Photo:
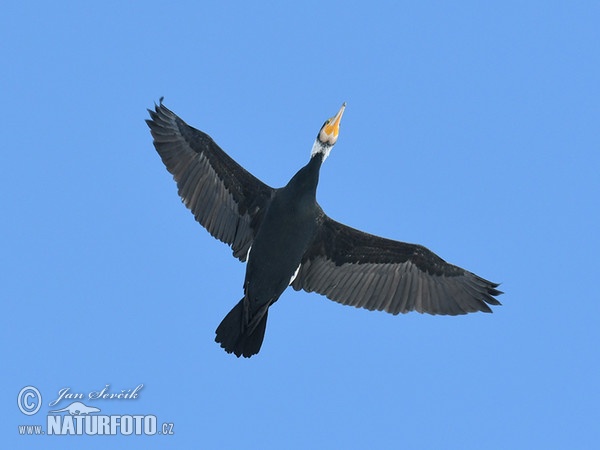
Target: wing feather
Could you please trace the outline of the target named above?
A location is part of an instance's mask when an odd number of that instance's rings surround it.
[[[149,110],[151,118],[147,122],[154,140],[154,145],[167,169],[172,175],[177,184],[179,194],[184,204],[193,213],[196,220],[216,238],[228,244],[233,250],[234,256],[244,261],[275,189],[263,183],[243,168],[230,157],[206,134],[188,125],[160,102],[153,111]]]
[[[414,310],[423,313],[450,315],[458,315],[476,311],[491,312],[489,305],[501,305],[495,296],[502,294],[495,284],[459,267],[448,263],[423,246],[395,241],[368,234],[339,223],[329,218],[321,210],[319,220],[321,226],[311,246],[304,256],[298,275],[292,285],[294,289],[320,293],[337,302],[371,310],[383,310],[393,314],[404,313]]]

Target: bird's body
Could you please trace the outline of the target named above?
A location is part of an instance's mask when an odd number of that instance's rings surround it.
[[[233,314],[225,319],[217,330],[217,341],[232,349],[235,353],[249,356],[260,349],[265,328],[268,309],[281,295],[291,283],[301,263],[302,258],[314,237],[318,226],[317,220],[318,208],[315,195],[320,163],[318,159],[312,159],[286,186],[275,191],[266,211],[264,218],[248,254],[244,287],[244,296],[237,307],[240,311],[233,310]],[[247,341],[251,336],[257,339]]]
[[[317,158],[313,160],[299,172],[302,177],[307,172],[311,172],[309,182],[313,186],[306,190],[298,185],[297,178],[293,178],[288,185],[276,191],[270,203],[261,226],[251,248],[249,255],[244,286],[248,296],[260,302],[274,302],[290,284],[294,275],[301,263],[302,258],[305,253],[317,230],[317,219],[318,209],[315,196],[317,179],[314,175],[318,169],[317,164]]]
[[[337,139],[340,122],[345,106],[323,125],[315,141],[309,162],[295,174],[285,187],[273,189],[252,176],[220,149],[209,136],[187,125],[161,103],[150,113],[152,120],[147,121],[154,137],[154,144],[164,163],[177,182],[181,198],[198,220],[215,237],[229,244],[237,258],[248,261],[243,288],[244,296],[223,320],[216,331],[216,339],[226,351],[248,357],[259,352],[263,340],[269,308],[281,295],[290,284],[297,290],[316,291],[340,303],[398,314],[412,310],[434,314],[456,315],[476,311],[492,312],[487,304],[499,305],[494,296],[501,294],[496,285],[460,268],[447,263],[424,247],[381,238],[347,227],[327,217],[315,200],[320,168]]]

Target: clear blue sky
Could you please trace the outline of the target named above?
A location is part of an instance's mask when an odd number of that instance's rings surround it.
[[[0,322],[3,369],[1,392],[2,441],[6,448],[398,448],[423,449],[590,448],[599,441],[599,273],[600,115],[600,7],[597,2],[512,1],[492,2],[299,2],[281,5],[234,2],[14,2],[4,5],[0,20],[2,105],[0,112],[2,143],[0,296],[4,310]],[[339,305],[315,294],[288,290],[272,309],[261,354],[246,361],[227,354],[213,342],[215,327],[242,295],[244,266],[194,221],[177,196],[175,185],[155,152],[146,124],[147,110],[159,97],[182,118],[208,133],[239,162],[271,186],[280,186],[307,161],[319,125],[347,101],[339,142],[322,169],[318,200],[330,217],[372,233],[425,245],[449,261],[501,284],[505,293],[494,313],[442,318],[417,314],[394,316]],[[144,384],[137,400],[84,400],[107,414],[144,414],[175,425],[172,436],[19,436],[18,425],[44,424],[52,401],[63,387],[85,394],[108,385],[115,392]],[[17,406],[17,395],[23,386],[36,386],[43,398],[38,414],[26,417]]]

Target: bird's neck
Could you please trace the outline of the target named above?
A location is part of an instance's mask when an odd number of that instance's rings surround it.
[[[321,162],[322,162],[328,157],[330,152],[333,147],[332,145],[326,144],[322,142],[317,138],[314,143],[311,152],[311,157],[314,157],[318,155],[322,155],[322,159]]]
[[[316,196],[316,190],[319,179],[319,174],[323,159],[323,154],[316,154],[311,157],[310,161],[295,174],[290,181],[287,186],[304,193],[314,196]]]

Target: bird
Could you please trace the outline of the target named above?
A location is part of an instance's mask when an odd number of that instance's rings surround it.
[[[202,226],[214,237],[230,246],[234,257],[246,263],[243,296],[217,327],[215,341],[228,353],[249,358],[258,353],[263,343],[269,309],[289,286],[298,291],[316,292],[338,303],[366,309],[384,311],[395,315],[412,311],[437,315],[460,315],[473,312],[492,312],[490,305],[498,305],[499,285],[447,262],[422,245],[407,243],[376,236],[340,223],[328,217],[315,199],[321,166],[338,140],[341,120],[346,107],[345,102],[336,114],[322,124],[313,145],[308,163],[297,171],[285,186],[278,188],[270,187],[246,170],[233,159],[207,134],[189,125],[165,106],[162,97],[147,120],[155,149],[175,181],[182,201]]]

